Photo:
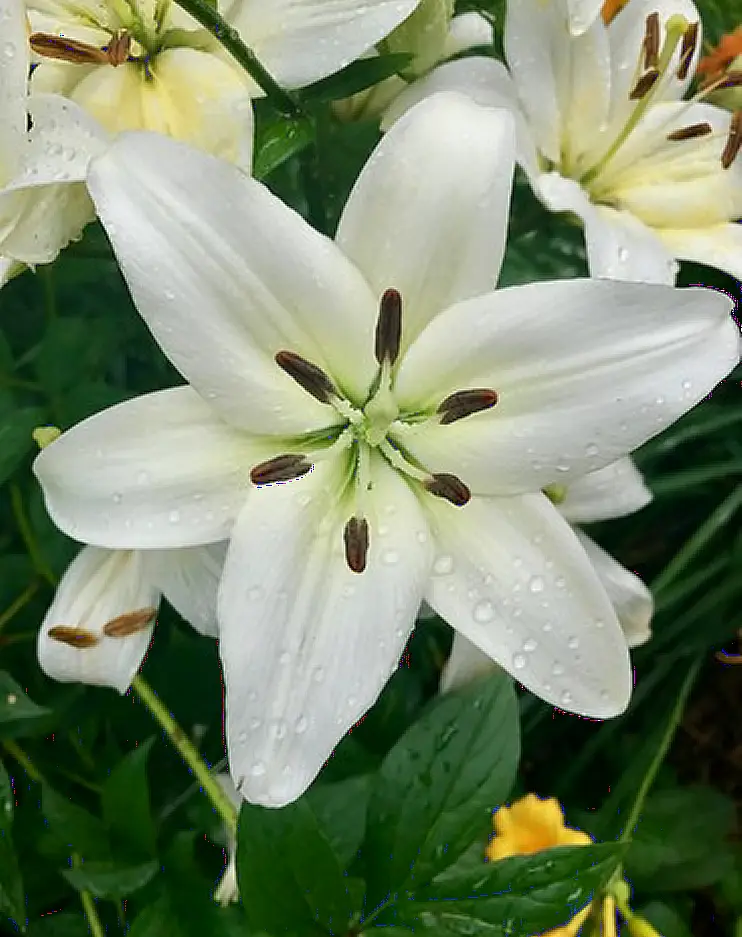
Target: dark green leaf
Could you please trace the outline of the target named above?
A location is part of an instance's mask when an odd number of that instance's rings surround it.
[[[366,811],[371,788],[372,778],[368,775],[362,775],[334,783],[315,785],[307,792],[306,798],[316,817],[319,827],[325,836],[343,868],[347,868],[359,849],[365,833]]]
[[[94,320],[79,317],[52,318],[43,337],[36,363],[36,370],[39,382],[52,395],[60,394],[78,385],[82,379],[91,378],[104,372],[117,337],[115,327],[111,321],[103,318]]]
[[[349,899],[347,881],[327,839],[321,830],[317,818],[305,798],[279,810],[269,810],[244,803],[240,814],[237,861],[239,889],[251,927],[274,933],[286,933],[306,936],[328,931],[332,934],[346,934],[349,917],[354,910]]]
[[[253,173],[256,179],[263,179],[286,161],[313,142],[315,133],[313,124],[309,118],[300,118],[282,119],[260,129],[256,139]]]
[[[49,832],[53,842],[59,849],[59,854],[67,856],[74,852],[86,859],[108,859],[109,845],[104,826],[99,819],[55,791],[47,785],[42,786],[42,811],[48,822]]]
[[[42,409],[35,407],[29,407],[3,412],[0,416],[0,484],[4,483],[14,472],[24,457],[37,448],[32,436],[33,430],[45,421],[45,413]]]
[[[480,875],[466,874],[425,888],[391,906],[376,920],[417,928],[421,925],[435,927],[451,934],[468,935],[481,932],[496,935],[515,935],[538,934],[564,924],[589,903],[593,894],[604,885],[616,869],[624,849],[623,844],[614,843],[587,847],[559,847],[528,856],[521,856],[483,864]]]
[[[130,854],[141,857],[154,856],[156,850],[154,822],[152,818],[146,769],[148,757],[156,738],[151,737],[130,752],[115,767],[104,784],[101,794],[103,817],[111,834],[114,845],[119,844]]]
[[[358,59],[339,72],[304,88],[300,94],[306,101],[314,103],[327,102],[345,98],[377,84],[385,79],[402,71],[410,64],[414,56],[408,53],[394,53],[385,55]]]
[[[652,924],[663,937],[693,937],[693,932],[689,922],[685,920],[678,910],[663,902],[654,901],[644,907],[638,909],[638,913]]]
[[[0,671],[0,724],[8,722],[15,722],[20,720],[35,719],[48,715],[50,711],[34,703],[6,671]]]
[[[214,904],[211,898],[203,893],[197,897],[193,895],[186,905],[167,893],[144,909],[135,919],[127,937],[249,937],[262,937],[254,932],[248,932],[242,911],[238,908],[221,908]]]
[[[421,887],[457,859],[488,826],[492,809],[508,796],[520,758],[518,710],[511,679],[503,672],[438,698],[419,720],[402,737],[385,759],[370,799],[367,826],[367,838],[363,849],[369,887],[369,902],[374,905],[391,891]]]
[[[30,924],[27,933],[27,937],[89,937],[90,931],[83,913],[81,909],[78,913],[68,912],[59,912],[46,916],[40,920],[34,921]]]
[[[21,874],[13,844],[11,831],[14,799],[9,777],[2,762],[0,762],[0,915],[9,915],[18,925],[23,925],[26,916],[25,912],[24,895]]]
[[[117,866],[113,863],[87,862],[77,868],[62,870],[62,874],[71,885],[79,891],[88,890],[94,897],[118,899],[126,897],[146,885],[158,873],[159,865],[155,860],[135,866]]]

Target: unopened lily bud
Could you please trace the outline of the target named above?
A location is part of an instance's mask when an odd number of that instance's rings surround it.
[[[385,42],[386,49],[392,53],[409,53],[415,57],[403,73],[406,79],[416,78],[430,70],[441,59],[454,10],[454,0],[422,0],[414,12],[388,36]]]
[[[708,94],[706,99],[713,104],[735,111],[742,108],[742,88],[736,80],[742,72],[742,25],[732,32],[723,36],[718,46],[700,60],[696,70],[703,87],[713,88]]]
[[[41,450],[57,439],[61,434],[61,430],[55,426],[39,426],[34,429],[32,433],[32,437]]]

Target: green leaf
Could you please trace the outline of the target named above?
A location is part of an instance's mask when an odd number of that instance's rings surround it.
[[[56,852],[60,855],[69,856],[73,851],[85,859],[107,859],[110,851],[105,829],[102,821],[57,792],[47,785],[42,786],[42,813],[46,818],[52,843],[57,847]]]
[[[408,53],[394,53],[386,55],[370,57],[357,60],[333,75],[305,87],[301,93],[302,99],[312,103],[321,103],[343,99],[375,85],[389,77],[403,71],[412,61],[414,56]]]
[[[253,928],[271,933],[286,933],[307,936],[327,932],[344,935],[353,909],[341,867],[307,800],[303,799],[279,810],[269,810],[243,803],[239,821],[237,863],[239,889],[249,922]]]
[[[185,907],[182,902],[169,894],[165,894],[146,907],[135,919],[128,933],[128,937],[245,937],[248,933],[243,914],[239,908],[220,908],[205,894],[191,896]],[[251,932],[249,937],[261,937]]]
[[[110,862],[87,862],[77,868],[62,870],[62,874],[69,883],[79,891],[87,890],[95,897],[119,900],[128,896],[150,882],[159,870],[159,863],[155,860],[134,866],[118,866]]]
[[[40,920],[34,921],[30,924],[27,933],[27,937],[89,937],[90,933],[84,914],[80,912],[59,912],[46,916]]]
[[[532,855],[515,857],[483,864],[479,874],[469,874],[429,886],[401,900],[382,913],[377,920],[417,928],[424,924],[450,934],[467,935],[480,932],[495,935],[514,935],[537,934],[563,925],[589,903],[593,894],[604,885],[616,869],[625,848],[623,844],[613,843],[594,846],[558,847]]]
[[[81,380],[98,376],[104,372],[109,362],[111,352],[120,336],[112,322],[104,318],[94,319],[79,316],[52,319],[42,339],[35,365],[39,382],[51,395],[59,395],[79,385]]]
[[[0,415],[0,484],[2,484],[13,474],[20,463],[27,454],[36,448],[32,435],[33,430],[45,421],[45,413],[43,409],[35,407],[28,407],[5,412]]]
[[[439,698],[404,735],[383,762],[369,805],[366,840],[363,850],[369,888],[369,904],[374,905],[391,891],[421,887],[456,860],[489,826],[492,809],[507,797],[516,774],[520,750],[518,708],[511,679],[501,671],[486,679]]]
[[[34,703],[6,671],[0,671],[0,724],[32,719],[37,719],[47,716],[51,711]]]
[[[653,900],[651,903],[637,910],[638,914],[647,919],[663,937],[693,937],[693,932],[689,922],[684,919],[677,909],[663,902]]]
[[[20,926],[24,925],[26,917],[22,879],[17,857],[13,846],[11,829],[12,825],[14,797],[9,778],[4,765],[0,761],[0,915],[6,914]]]
[[[315,137],[315,131],[311,118],[301,117],[275,121],[260,129],[256,135],[255,155],[253,174],[256,179],[262,180],[285,162],[313,142]]]
[[[115,767],[104,784],[101,794],[103,818],[110,832],[114,847],[118,842],[130,855],[141,857],[154,856],[156,851],[156,834],[151,809],[146,769],[149,754],[156,739],[151,737],[130,752]]]
[[[307,792],[306,799],[315,815],[320,829],[326,837],[342,868],[346,869],[357,853],[364,837],[367,806],[373,779],[368,775],[361,775],[334,783],[315,785]]]

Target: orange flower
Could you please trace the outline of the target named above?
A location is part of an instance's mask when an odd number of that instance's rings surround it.
[[[742,54],[742,25],[732,32],[723,36],[718,46],[709,55],[702,57],[697,67],[697,73],[707,75],[713,78],[720,76],[737,57]]]

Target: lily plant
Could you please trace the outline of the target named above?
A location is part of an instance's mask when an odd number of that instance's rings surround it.
[[[424,96],[449,89],[465,93],[481,104],[509,108],[518,122],[518,158],[536,195],[552,211],[572,213],[584,226],[591,275],[674,283],[678,259],[699,261],[742,278],[742,229],[735,222],[742,214],[742,164],[736,159],[742,143],[742,118],[704,100],[717,89],[742,83],[742,74],[723,75],[686,100],[702,41],[699,15],[691,0],[630,0],[626,3],[605,3],[602,14],[578,37],[569,32],[567,0],[508,0],[505,28],[505,64],[480,55],[444,64],[401,94],[385,117],[385,127]]]
[[[137,397],[87,419],[44,448],[34,463],[50,515],[62,530],[80,541],[112,549],[172,549],[230,540],[218,594],[219,641],[226,686],[226,728],[232,777],[247,800],[276,807],[304,792],[341,737],[373,704],[400,659],[422,600],[529,689],[563,709],[602,719],[623,711],[631,694],[632,674],[625,639],[612,604],[581,544],[543,488],[566,485],[621,458],[700,401],[738,361],[739,335],[726,297],[711,290],[576,279],[494,290],[504,249],[515,153],[513,119],[456,95],[438,95],[411,110],[380,143],[353,187],[334,241],[319,233],[260,184],[227,163],[159,134],[127,133],[91,165],[88,185],[136,305],[154,337],[189,384]]]

